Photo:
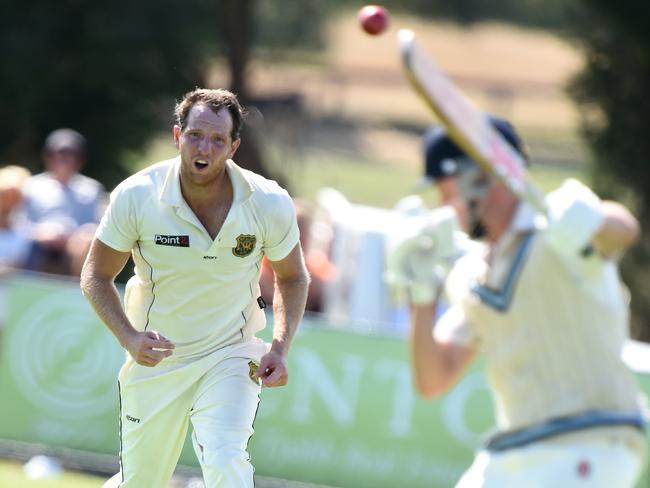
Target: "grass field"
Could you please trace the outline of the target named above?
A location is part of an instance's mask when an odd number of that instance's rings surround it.
[[[279,63],[268,57],[258,58],[250,68],[250,88],[257,94],[294,91],[303,94],[311,112],[369,120],[397,119],[410,122],[426,122],[431,116],[411,90],[401,71],[396,35],[400,26],[413,29],[424,46],[440,65],[481,108],[502,113],[522,127],[574,130],[578,119],[577,112],[564,91],[565,83],[584,65],[580,52],[563,39],[542,30],[526,29],[499,23],[478,23],[467,26],[459,26],[451,23],[426,21],[415,17],[395,15],[388,30],[380,36],[367,36],[359,29],[354,10],[343,12],[329,23],[327,50],[319,56],[311,56],[312,63],[299,66]],[[211,81],[215,84],[227,83],[226,72],[217,68]]]
[[[255,98],[266,100],[295,94],[298,105],[291,107],[276,106],[253,109],[250,120],[256,128],[265,163],[274,174],[282,178],[293,195],[313,201],[319,189],[327,185],[339,189],[351,202],[388,208],[411,191],[412,184],[422,173],[421,134],[435,119],[410,87],[401,71],[396,36],[399,27],[413,28],[427,50],[481,109],[499,114],[513,121],[528,144],[533,164],[533,174],[544,192],[568,175],[584,176],[589,156],[578,133],[578,113],[565,92],[566,83],[583,65],[581,54],[565,40],[546,32],[494,23],[480,23],[465,27],[396,15],[389,30],[381,36],[367,36],[358,28],[355,11],[350,10],[329,22],[327,49],[317,56],[311,55],[309,63],[292,64],[267,56],[255,57],[249,69],[249,89]],[[128,166],[137,169],[175,154],[170,131],[153,140],[145,153],[130,155]],[[210,86],[228,86],[227,69],[217,60],[210,81]],[[437,196],[431,192],[423,196],[428,203],[434,204]]]
[[[99,477],[75,472],[64,472],[61,476],[51,479],[30,480],[25,475],[22,464],[14,461],[4,460],[0,460],[0,487],[5,488],[97,488],[101,487],[106,478]]]
[[[269,169],[284,179],[293,196],[314,202],[319,189],[329,186],[340,191],[353,203],[387,208],[391,208],[401,198],[411,193],[414,184],[421,175],[421,169],[417,161],[413,162],[387,158],[372,159],[362,153],[338,149],[326,150],[312,147],[304,150],[299,158],[270,158]],[[562,180],[568,177],[586,178],[584,166],[570,167],[541,164],[533,164],[531,171],[532,177],[543,192],[547,192],[557,187]],[[147,162],[154,161],[175,156],[175,151],[167,135],[161,135],[149,148],[147,153],[134,159],[134,167],[139,168]],[[423,191],[421,196],[431,207],[437,203],[437,195],[434,189]],[[420,142],[416,140],[412,142],[416,145]],[[279,152],[283,149],[275,147]]]
[[[73,471],[66,471],[54,478],[33,480],[27,478],[23,469],[23,464],[15,461],[0,459],[0,488],[100,488],[108,477],[97,476]],[[256,476],[254,485],[258,488],[330,488],[325,486],[272,478]],[[174,477],[167,488],[184,488],[188,487],[199,488],[200,484],[195,482],[196,478],[180,477]]]
[[[353,202],[389,208],[400,198],[410,193],[412,183],[420,176],[422,169],[421,134],[435,119],[409,86],[401,70],[396,39],[398,27],[414,28],[424,47],[479,108],[508,118],[516,125],[529,146],[535,176],[544,192],[565,175],[578,175],[584,178],[589,155],[579,134],[579,114],[565,92],[565,85],[583,65],[581,54],[568,42],[547,32],[493,23],[480,23],[464,27],[442,22],[431,22],[407,16],[395,16],[388,31],[380,36],[365,36],[358,27],[354,11],[349,11],[330,21],[327,50],[307,64],[280,63],[262,57],[251,63],[249,85],[254,96],[264,99],[279,95],[294,94],[301,100],[299,108],[263,112],[254,120],[264,148],[264,159],[268,166],[284,177],[293,195],[312,200],[320,187],[327,186],[337,188]],[[223,66],[217,63],[210,83],[223,86],[228,83]],[[435,195],[424,197],[429,202],[435,202]],[[538,166],[552,166],[539,171]]]

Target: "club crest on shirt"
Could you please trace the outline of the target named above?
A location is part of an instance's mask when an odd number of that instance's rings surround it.
[[[260,381],[261,380],[257,377],[257,373],[259,365],[253,361],[252,360],[248,362],[249,370],[249,378],[255,383],[259,385]]]
[[[256,242],[256,236],[254,235],[240,234],[236,239],[236,246],[232,248],[232,252],[234,256],[241,257],[245,257],[251,254],[255,248]]]

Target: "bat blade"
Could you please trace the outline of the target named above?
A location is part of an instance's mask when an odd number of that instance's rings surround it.
[[[415,90],[432,110],[445,127],[450,137],[463,151],[474,159],[485,171],[495,175],[516,195],[529,203],[539,211],[544,213],[545,207],[542,195],[532,184],[525,167],[525,162],[522,157],[492,125],[486,115],[474,107],[471,102],[417,42],[413,30],[401,29],[398,33],[398,37],[403,67],[408,79]]]

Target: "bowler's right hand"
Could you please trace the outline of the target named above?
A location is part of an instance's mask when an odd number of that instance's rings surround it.
[[[138,364],[149,367],[153,367],[160,363],[163,359],[172,355],[175,346],[172,342],[157,331],[143,331],[145,332],[136,331],[128,340],[125,347],[129,353]]]

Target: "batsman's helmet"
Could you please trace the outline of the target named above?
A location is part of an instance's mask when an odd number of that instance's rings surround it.
[[[416,183],[416,187],[421,189],[429,186],[437,180],[447,177],[456,176],[459,170],[458,160],[467,156],[451,139],[442,126],[435,126],[424,135],[424,151],[425,175]],[[495,129],[523,156],[524,160],[528,161],[524,143],[512,125],[504,119],[488,114],[488,119]]]

